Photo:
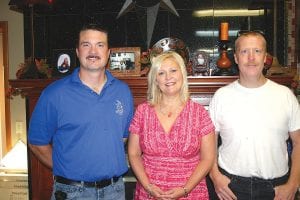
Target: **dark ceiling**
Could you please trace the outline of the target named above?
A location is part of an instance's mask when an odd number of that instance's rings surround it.
[[[219,53],[214,50],[218,40],[217,35],[204,37],[196,35],[196,31],[217,31],[221,22],[225,21],[229,22],[231,30],[244,30],[248,29],[257,30],[263,30],[270,41],[268,43],[270,49],[272,48],[273,28],[273,18],[272,16],[273,0],[169,0],[174,6],[179,15],[177,16],[169,10],[162,6],[159,9],[153,30],[152,35],[148,25],[141,24],[141,21],[148,22],[148,18],[141,18],[136,6],[147,8],[150,6],[155,5],[163,0],[132,0],[135,6],[119,18],[117,17],[125,3],[131,0],[11,0],[9,3],[12,9],[19,11],[24,13],[24,20],[25,56],[31,55],[31,21],[34,21],[34,27],[35,51],[37,56],[50,58],[54,49],[66,49],[75,48],[74,44],[77,38],[76,34],[83,23],[92,22],[99,23],[106,26],[110,33],[110,43],[112,47],[139,46],[144,51],[151,47],[159,40],[166,37],[174,37],[182,39],[186,44],[191,52],[201,49],[208,49],[213,52],[213,58]],[[217,17],[213,16],[205,17],[194,17],[193,12],[197,10],[212,9],[259,9],[271,9],[263,16],[255,16],[251,17],[243,16],[233,16]],[[284,29],[283,23],[278,23],[278,30]],[[285,16],[282,6],[278,6],[282,13],[278,16]],[[230,40],[234,42],[235,36],[231,36]],[[277,0],[278,5],[285,0]],[[281,40],[277,44],[285,44]],[[30,19],[34,16],[34,20]],[[283,18],[279,20],[283,22]],[[284,34],[281,30],[280,34]]]
[[[11,7],[11,9],[22,11],[30,5],[34,5],[35,9],[35,13],[40,14],[52,15],[64,13],[67,14],[79,14],[84,12],[93,11],[93,12],[89,14],[96,14],[100,12],[104,12],[107,10],[118,12],[126,0],[66,0],[10,0],[9,4]],[[171,0],[176,8],[176,9],[180,10],[191,9],[203,9],[212,8],[212,6],[217,10],[219,6],[222,9],[227,8],[233,9],[238,8],[257,9],[271,8],[274,0],[214,0],[207,0],[179,1]],[[143,6],[148,6],[154,4],[160,0],[131,0],[134,2]],[[283,0],[276,0],[279,1],[285,1]]]

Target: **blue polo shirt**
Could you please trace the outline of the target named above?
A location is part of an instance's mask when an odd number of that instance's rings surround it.
[[[124,174],[128,169],[125,154],[123,139],[128,137],[128,128],[133,115],[133,99],[129,88],[126,84],[115,78],[106,70],[107,81],[99,95],[82,83],[79,77],[79,67],[72,74],[49,85],[42,93],[32,114],[29,127],[29,143],[35,145],[46,145],[52,142],[53,148],[53,174],[74,180],[89,181],[93,181],[106,179]]]

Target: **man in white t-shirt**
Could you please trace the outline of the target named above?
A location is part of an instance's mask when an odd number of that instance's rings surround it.
[[[219,199],[224,200],[230,199],[247,200],[280,200],[293,200],[300,182],[300,107],[296,98],[289,88],[278,84],[266,78],[262,73],[266,56],[266,41],[264,37],[261,33],[249,31],[240,35],[235,42],[235,52],[234,57],[239,69],[240,75],[238,80],[218,90],[215,94],[211,102],[209,109],[216,131],[220,137],[221,143],[218,149],[218,155],[215,163],[210,173],[210,177],[213,182],[215,191]],[[287,148],[289,138],[293,147],[290,156]],[[291,160],[291,165],[289,165],[289,157]]]

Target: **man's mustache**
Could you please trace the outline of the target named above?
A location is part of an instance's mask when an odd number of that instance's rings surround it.
[[[100,57],[98,56],[90,55],[86,57],[88,59],[93,58],[100,59]]]

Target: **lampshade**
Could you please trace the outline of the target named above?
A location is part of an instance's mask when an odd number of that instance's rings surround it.
[[[19,140],[13,147],[3,158],[0,163],[0,171],[9,172],[14,172],[14,173],[18,172],[22,172],[26,173],[27,171],[27,148],[26,144],[21,141],[23,140]]]

